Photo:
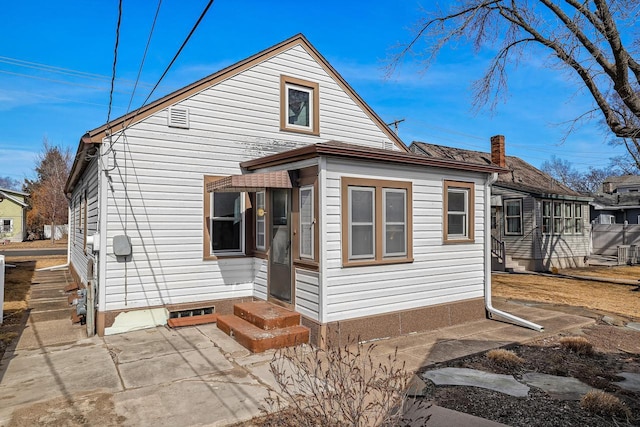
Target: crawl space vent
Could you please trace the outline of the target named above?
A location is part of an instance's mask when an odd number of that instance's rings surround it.
[[[173,127],[189,129],[189,110],[186,108],[173,107],[169,108],[168,117],[168,126]]]

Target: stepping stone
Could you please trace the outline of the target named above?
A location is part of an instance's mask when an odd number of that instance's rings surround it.
[[[412,397],[423,397],[426,395],[425,390],[427,386],[426,384],[418,375],[414,375],[410,381],[407,391],[407,396]]]
[[[529,372],[523,375],[522,381],[528,385],[539,388],[552,397],[559,400],[580,400],[582,396],[589,392],[593,388],[572,377],[563,377],[540,373]]]
[[[630,322],[626,324],[626,327],[637,331],[640,331],[640,323],[636,322]]]
[[[495,374],[473,369],[461,368],[443,368],[422,373],[422,377],[431,380],[437,385],[454,385],[479,387],[496,391],[516,397],[525,397],[528,395],[529,387],[517,381],[510,375]]]
[[[626,379],[619,382],[615,382],[615,384],[624,389],[629,391],[640,392],[640,374],[624,372],[617,375]]]

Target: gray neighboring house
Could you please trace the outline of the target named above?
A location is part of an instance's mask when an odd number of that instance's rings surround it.
[[[410,148],[413,152],[436,158],[456,160],[487,165],[491,163],[511,170],[499,175],[491,190],[492,242],[493,265],[496,270],[512,269],[516,270],[547,271],[554,267],[559,268],[584,266],[590,251],[590,229],[588,205],[592,198],[581,194],[556,181],[550,176],[517,157],[505,155],[505,138],[501,134],[491,138],[491,153],[475,151],[413,141]]]
[[[631,224],[640,224],[640,176],[633,175],[607,177],[602,186],[602,191],[594,195],[594,199],[590,204],[590,219],[595,224]]]

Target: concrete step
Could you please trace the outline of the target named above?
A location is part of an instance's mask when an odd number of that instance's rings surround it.
[[[173,328],[206,324],[213,323],[217,323],[218,314],[208,314],[193,316],[188,316],[176,318],[172,318],[168,319],[167,323],[169,327]]]
[[[260,328],[249,322],[235,315],[219,315],[217,321],[218,328],[227,334],[235,338],[237,342],[254,353],[259,353],[271,349],[275,349],[298,345],[309,341],[309,329],[301,325],[290,326],[282,328],[267,330]]]
[[[241,303],[234,305],[234,314],[244,320],[245,320],[259,328],[265,330],[272,330],[300,325],[300,314],[265,301],[255,301],[251,302]]]

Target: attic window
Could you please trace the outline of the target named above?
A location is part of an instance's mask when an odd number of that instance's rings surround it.
[[[168,114],[168,126],[171,127],[189,129],[189,111],[187,108],[177,107],[170,107]]]
[[[281,130],[310,134],[315,135],[319,135],[319,84],[291,77],[285,76],[281,76],[281,109],[280,126]]]

